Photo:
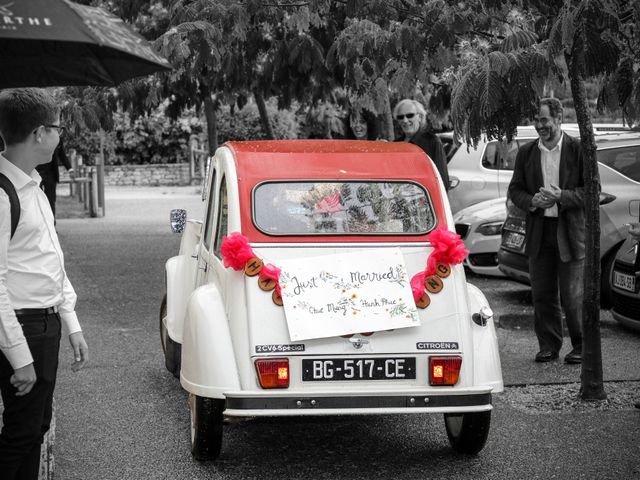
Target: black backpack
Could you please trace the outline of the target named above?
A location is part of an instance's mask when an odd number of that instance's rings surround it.
[[[11,218],[11,238],[12,238],[16,230],[20,217],[20,212],[21,210],[19,198],[16,189],[12,183],[4,174],[0,173],[0,189],[3,189],[9,197],[10,204]]]

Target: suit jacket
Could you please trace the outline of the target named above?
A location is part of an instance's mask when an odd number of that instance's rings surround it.
[[[436,134],[424,128],[415,133],[409,142],[421,148],[429,157],[433,162],[438,170],[443,182],[446,191],[449,191],[449,179],[447,162],[447,158],[442,143]],[[403,141],[405,137],[402,137],[395,141]]]
[[[564,262],[585,258],[585,231],[583,157],[580,141],[564,133],[559,168],[559,186],[562,190],[560,203],[558,205],[558,244],[560,259]],[[544,209],[540,208],[531,211],[531,202],[534,195],[544,184],[538,140],[534,140],[520,148],[517,154],[513,176],[508,191],[509,197],[515,205],[527,212],[526,223],[526,239],[525,254],[531,257],[537,257],[542,239],[544,216]]]
[[[59,143],[54,152],[52,157],[52,161],[45,164],[39,165],[36,168],[38,172],[43,179],[43,181],[55,181],[56,185],[60,180],[59,165],[63,165],[68,170],[72,168],[71,164],[65,152],[62,139],[60,139]]]

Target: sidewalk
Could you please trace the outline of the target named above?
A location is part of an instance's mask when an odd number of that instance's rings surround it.
[[[105,208],[107,216],[109,215],[109,201],[118,199],[153,198],[161,198],[172,197],[177,198],[192,197],[195,195],[201,195],[201,187],[197,186],[160,186],[156,187],[140,186],[105,186]],[[55,218],[59,219],[82,218],[90,218],[89,211],[84,209],[84,204],[78,201],[78,197],[73,197],[69,196],[69,189],[68,185],[59,185],[56,206],[57,213]]]

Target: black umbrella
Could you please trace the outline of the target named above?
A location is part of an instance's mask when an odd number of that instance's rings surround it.
[[[147,75],[160,70],[171,69],[171,65],[153,50],[148,42],[130,29],[123,21],[99,8],[81,5],[65,0],[0,0],[0,88],[19,87],[89,85],[111,86],[133,77]]]

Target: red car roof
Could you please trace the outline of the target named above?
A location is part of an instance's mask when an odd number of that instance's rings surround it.
[[[235,159],[239,190],[242,233],[253,242],[354,242],[423,241],[426,235],[376,236],[358,235],[269,236],[258,230],[252,222],[251,199],[253,188],[261,182],[283,180],[330,180],[341,181],[364,180],[410,180],[423,185],[429,193],[436,216],[438,225],[447,225],[443,201],[441,197],[434,164],[430,161],[424,151],[414,145],[403,142],[334,140],[276,140],[272,141],[230,142],[223,144],[231,150]]]

